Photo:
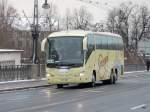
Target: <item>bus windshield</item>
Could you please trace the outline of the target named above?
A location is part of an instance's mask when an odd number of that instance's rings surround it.
[[[53,37],[48,39],[49,47],[47,65],[57,66],[61,65],[59,66],[81,66],[83,63],[83,37],[71,36],[73,37],[68,36],[65,36],[61,37]]]

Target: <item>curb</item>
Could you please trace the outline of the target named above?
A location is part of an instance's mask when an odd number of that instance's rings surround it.
[[[0,95],[1,93],[2,92],[8,92],[17,90],[21,90],[30,89],[44,87],[48,87],[53,85],[48,84],[46,85],[35,86],[29,87],[24,87],[12,88],[0,90]]]
[[[23,80],[18,80],[8,81],[4,81],[0,82],[0,84],[4,84],[13,83],[21,83],[30,82],[43,81],[45,80],[46,82],[46,78],[41,78],[43,79],[35,79]]]
[[[38,81],[44,81],[45,80],[46,82],[46,79],[38,79],[40,80],[34,79],[30,79],[32,80],[24,80],[12,81],[0,82],[0,85],[4,85],[5,86],[6,84],[6,88],[2,89],[0,89],[0,92],[5,92],[6,90],[6,92],[18,90],[30,89],[34,88],[47,87],[51,86],[51,85],[47,83],[41,84],[43,83],[39,84],[38,85]],[[24,85],[22,84],[22,86],[18,87],[20,86],[16,87],[15,88],[15,84],[18,85],[22,83],[25,83]],[[9,83],[10,85],[13,84],[14,84],[14,88],[12,85],[12,89],[10,86],[9,88]],[[31,83],[31,87],[30,85],[26,85],[29,81]],[[7,84],[8,84],[8,89],[7,87],[6,83]],[[33,86],[32,83],[35,83]],[[37,86],[36,84],[37,81]]]

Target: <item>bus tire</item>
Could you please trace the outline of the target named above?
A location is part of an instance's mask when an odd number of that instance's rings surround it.
[[[102,84],[115,84],[116,82],[116,75],[115,75],[111,73],[110,78],[111,79],[101,81],[104,83]]]
[[[115,79],[113,74],[110,75],[109,84],[114,84],[115,83]]]
[[[117,83],[118,79],[118,71],[119,70],[115,69],[115,80]]]
[[[91,87],[95,87],[96,79],[95,75],[93,73],[92,78],[90,84]]]
[[[116,82],[116,74],[112,72],[110,76],[110,79],[108,80],[109,84],[115,84]]]
[[[116,82],[116,75],[114,75],[113,78],[113,83],[111,84],[115,84]]]
[[[103,84],[106,84],[104,85],[109,84],[109,80],[103,80],[103,82],[102,80]]]
[[[63,84],[57,84],[57,88],[60,89],[58,88],[63,88]]]

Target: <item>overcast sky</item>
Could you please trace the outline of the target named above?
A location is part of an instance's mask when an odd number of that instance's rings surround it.
[[[48,2],[52,1],[57,7],[58,8],[58,12],[61,16],[64,15],[67,8],[71,10],[73,10],[75,8],[79,8],[80,6],[84,6],[93,14],[94,18],[94,22],[99,22],[97,21],[103,20],[105,21],[106,16],[107,18],[108,10],[109,10],[113,8],[114,7],[119,6],[120,3],[125,2],[132,1],[133,3],[137,3],[142,5],[146,5],[147,4],[150,8],[150,0],[82,0],[82,2],[79,0],[48,0]],[[28,16],[32,16],[33,12],[33,6],[34,0],[8,0],[8,3],[14,6],[22,16],[22,10],[24,10]],[[99,4],[100,5],[96,6],[95,5],[90,3],[90,4],[83,1],[93,1],[93,3],[95,3],[99,2]],[[43,4],[45,0],[39,0],[39,6],[42,6],[42,2]]]

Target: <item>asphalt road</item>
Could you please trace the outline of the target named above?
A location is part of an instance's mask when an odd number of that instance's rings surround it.
[[[39,88],[26,90],[19,90],[10,92],[6,92],[0,93],[0,112],[150,112],[150,72],[144,72],[140,73],[130,73],[126,75],[123,79],[120,79],[118,83],[114,85],[104,85],[100,83],[96,85],[97,86],[93,88],[87,87],[82,87],[74,86],[66,87],[62,89],[56,89],[56,87],[55,86],[43,88]]]

